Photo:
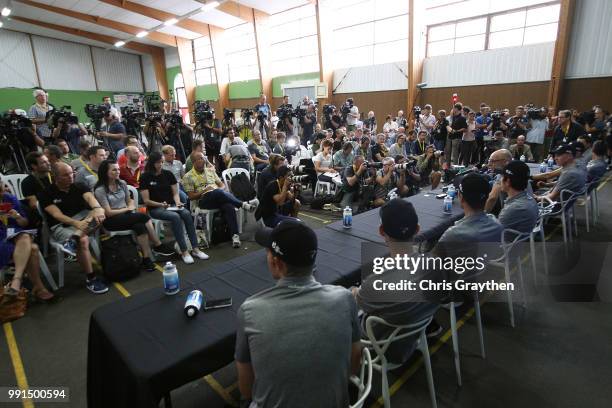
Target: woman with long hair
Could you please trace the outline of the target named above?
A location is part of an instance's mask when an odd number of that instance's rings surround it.
[[[151,259],[151,244],[156,255],[165,256],[170,256],[175,252],[161,243],[155,232],[150,216],[136,211],[134,201],[130,196],[126,181],[119,179],[119,166],[115,161],[106,160],[101,163],[98,172],[98,181],[94,189],[94,195],[104,210],[106,217],[102,225],[108,231],[131,230],[135,232],[137,241],[143,253],[143,268],[149,272],[155,271],[155,266]]]
[[[175,246],[185,263],[190,264],[195,262],[192,255],[199,259],[209,259],[208,255],[198,249],[198,241],[192,216],[190,212],[184,208],[180,200],[176,178],[170,171],[162,169],[163,158],[160,152],[152,152],[149,156],[140,183],[140,191],[145,204],[152,218],[171,222],[172,231],[177,242]],[[189,252],[185,238],[185,230],[191,244],[191,253]]]

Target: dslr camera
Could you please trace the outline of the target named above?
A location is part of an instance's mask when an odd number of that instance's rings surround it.
[[[364,164],[366,168],[371,169],[380,169],[383,167],[383,163],[381,162],[371,162],[365,161]]]

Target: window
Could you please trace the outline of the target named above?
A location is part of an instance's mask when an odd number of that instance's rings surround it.
[[[200,86],[212,84],[216,83],[216,78],[212,50],[209,37],[202,37],[192,41],[195,66],[196,85]]]
[[[302,73],[317,72],[319,71],[317,30],[314,4],[308,4],[282,12],[271,15],[268,21],[271,44],[270,51],[271,71],[272,77]]]
[[[334,48],[334,67],[339,68],[370,65],[401,61],[406,61],[408,57],[408,47],[407,43],[408,33],[408,0],[355,0],[349,1],[335,0],[328,1],[331,14],[338,17],[334,19],[333,38]]]
[[[458,53],[517,46],[554,41],[556,40],[560,5],[556,3],[526,7],[521,9],[442,24],[428,27],[427,42],[427,57]]]
[[[255,79],[259,78],[259,72],[254,31],[252,23],[245,23],[225,30],[223,37],[223,42],[225,45],[225,49],[227,64],[225,68],[228,72],[229,81],[234,82]]]

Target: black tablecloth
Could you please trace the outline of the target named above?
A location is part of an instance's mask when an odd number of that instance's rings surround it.
[[[404,199],[405,200],[413,203],[419,220],[420,227],[420,231],[414,239],[417,242],[430,240],[439,238],[446,229],[451,226],[454,222],[463,217],[463,211],[457,199],[455,199],[453,205],[451,213],[443,213],[443,200],[436,198],[436,194],[442,193],[440,189],[432,191],[428,190]],[[348,229],[344,229],[342,220],[328,225],[327,228],[340,232],[346,236],[356,237],[373,242],[384,242],[378,231],[380,224],[379,210],[372,210],[353,216],[352,228]]]
[[[87,386],[89,407],[138,407],[157,406],[162,396],[173,389],[217,370],[233,361],[237,309],[248,296],[275,285],[268,270],[264,250],[260,250],[198,272],[181,275],[181,293],[167,297],[163,292],[161,275],[160,286],[99,308],[91,315],[89,331]],[[319,282],[349,286],[359,280],[360,270],[361,239],[344,235],[330,229],[321,229],[317,231],[319,246],[315,275]],[[192,319],[185,318],[183,311],[186,294],[194,288],[202,290],[206,298],[214,299],[230,297],[234,300],[232,308],[203,312]]]
[[[530,175],[533,176],[541,173],[540,171],[540,167],[541,163],[526,163],[528,166],[530,170]],[[555,164],[551,170],[547,166],[546,172],[547,172],[558,169],[559,166]]]

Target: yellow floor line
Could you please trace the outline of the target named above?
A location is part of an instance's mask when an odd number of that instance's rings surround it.
[[[597,187],[597,191],[601,190],[606,183],[611,179],[611,177],[607,177],[606,179],[601,182],[601,184]]]
[[[120,293],[125,297],[130,297],[131,295],[123,285],[117,282],[113,282],[113,284]]]
[[[301,212],[298,214],[298,218],[302,216],[306,216],[305,217],[317,220],[325,224],[328,224],[332,222],[333,221],[323,219],[321,218],[306,214],[307,213]]]
[[[18,347],[13,331],[12,324],[9,322],[3,324],[3,326],[10,355],[12,362],[18,387],[22,390],[28,390],[29,386]],[[24,399],[22,402],[23,408],[33,408],[34,404],[32,400],[28,399]]]
[[[220,395],[225,402],[233,407],[238,407],[238,403],[234,399],[212,375],[207,375],[203,377],[203,378],[216,393]]]
[[[233,384],[226,388],[225,389],[226,392],[229,393],[233,392],[234,390],[238,388],[238,382],[233,383]]]

